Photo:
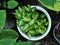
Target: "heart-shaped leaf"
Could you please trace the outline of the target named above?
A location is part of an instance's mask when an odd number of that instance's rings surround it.
[[[0,10],[0,33],[3,28],[5,24],[6,16],[6,11],[4,10]]]
[[[3,33],[0,33],[0,40],[6,38],[13,39],[17,39],[18,37],[18,35],[16,31],[9,29],[5,29],[1,32]]]
[[[15,8],[18,4],[19,3],[13,0],[11,0],[6,3],[8,4],[7,8],[11,9]]]

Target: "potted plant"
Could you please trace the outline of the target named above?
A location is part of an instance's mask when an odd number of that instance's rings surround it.
[[[23,41],[17,41],[17,40],[19,36],[17,32],[15,30],[11,29],[6,29],[4,28],[6,19],[6,11],[4,10],[0,10],[0,45],[31,45],[31,43],[27,41],[25,42],[26,41],[21,42]],[[41,45],[41,42],[40,44],[38,43],[35,45]]]
[[[17,21],[17,27],[20,34],[24,37],[29,40],[33,40],[32,41],[43,39],[49,32],[51,27],[51,19],[47,11],[41,7],[39,6],[34,6],[26,5],[28,6],[18,7],[18,10],[14,11],[16,12],[14,13]]]

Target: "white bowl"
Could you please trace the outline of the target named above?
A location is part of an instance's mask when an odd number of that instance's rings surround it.
[[[17,26],[19,33],[25,38],[32,41],[40,40],[44,38],[45,36],[46,38],[46,35],[50,32],[51,26],[51,19],[47,11],[43,8],[39,6],[30,6],[32,7],[36,7],[36,9],[42,12],[46,15],[47,18],[49,23],[48,26],[47,31],[42,35],[29,38],[29,36],[27,34],[23,33],[19,27],[20,26]]]

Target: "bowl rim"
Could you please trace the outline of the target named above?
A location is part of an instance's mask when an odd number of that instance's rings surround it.
[[[57,42],[60,44],[60,40],[56,37],[55,32],[56,28],[57,30],[60,24],[59,22],[54,28],[53,33],[53,35]]]
[[[32,41],[41,40],[42,39],[46,36],[48,36],[46,35],[50,32],[51,26],[51,19],[47,11],[43,8],[39,6],[34,5],[30,7],[33,7],[31,8],[36,7],[36,9],[43,12],[46,16],[48,20],[49,24],[46,32],[44,32],[46,33],[37,37],[32,37],[30,38],[20,30],[19,26],[17,24],[17,28],[20,34],[25,38]]]

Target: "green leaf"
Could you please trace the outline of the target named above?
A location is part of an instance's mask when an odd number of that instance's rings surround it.
[[[58,11],[60,11],[60,0],[37,0],[46,7],[51,10]]]
[[[47,6],[51,6],[54,7],[54,3],[56,3],[56,0],[38,0],[40,1],[47,5]]]
[[[8,4],[7,8],[11,9],[15,8],[18,4],[19,3],[13,0],[11,0],[7,2],[7,6]]]
[[[5,39],[0,40],[0,45],[15,45],[16,41],[17,40],[7,38]]]
[[[39,29],[35,29],[38,31],[35,32],[42,34],[44,34],[46,32],[46,28],[44,27],[41,28],[41,26]]]
[[[27,23],[24,27],[24,30],[28,29],[29,25]]]
[[[15,44],[17,45],[30,45],[30,42],[19,42],[17,43]]]
[[[31,7],[32,6],[28,5],[26,6],[25,7],[25,8],[27,12],[31,11]]]
[[[43,14],[41,14],[40,17],[42,19],[46,16]]]
[[[18,35],[16,31],[9,29],[3,29],[2,33],[0,33],[0,40],[5,38],[14,39],[16,40],[18,37]]]
[[[14,13],[14,14],[16,18],[17,19],[21,19],[21,15],[18,13]]]
[[[42,43],[38,42],[34,45],[42,45],[40,44]]]
[[[42,23],[40,21],[36,20],[36,22],[40,27]]]
[[[34,28],[37,29],[39,26],[36,24],[34,24]]]
[[[31,38],[32,37],[30,33],[28,31],[28,36]]]
[[[29,33],[32,35],[30,36],[34,36],[36,34],[34,30],[30,30]]]
[[[32,8],[32,12],[35,12],[36,11],[36,7],[34,8]]]
[[[0,10],[0,33],[1,31],[4,27],[5,25],[6,15],[6,11],[4,10]]]
[[[18,7],[18,10],[20,14],[23,13],[23,8],[22,7]]]
[[[45,26],[48,26],[48,22],[47,23],[46,21]]]
[[[23,20],[19,20],[17,24],[20,26],[24,25],[24,24]]]
[[[32,19],[25,17],[24,17],[23,21],[28,22]]]
[[[38,12],[34,12],[32,15],[33,20],[34,19],[37,19],[39,15],[39,13]]]
[[[29,25],[33,25],[35,22],[33,18],[29,23]]]

